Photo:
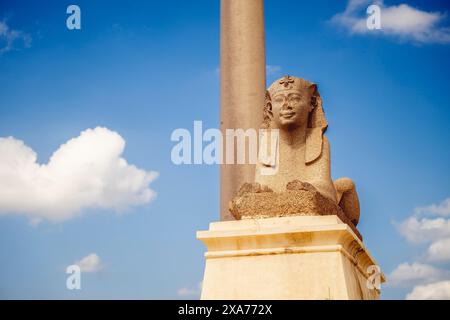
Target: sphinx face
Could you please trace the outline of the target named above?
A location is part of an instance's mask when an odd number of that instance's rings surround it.
[[[312,110],[311,105],[311,94],[309,90],[305,88],[304,90],[288,90],[278,93],[272,98],[272,103],[273,123],[277,129],[290,129],[298,127],[306,127],[310,111]]]

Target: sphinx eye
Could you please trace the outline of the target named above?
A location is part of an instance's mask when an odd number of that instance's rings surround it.
[[[277,103],[281,103],[285,100],[281,97],[277,97],[273,100]]]

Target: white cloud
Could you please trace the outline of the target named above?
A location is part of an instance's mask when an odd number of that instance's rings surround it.
[[[82,272],[89,273],[93,273],[98,271],[102,269],[102,263],[100,257],[95,253],[91,253],[83,258],[77,262],[73,263],[79,266]]]
[[[79,136],[68,141],[55,151],[47,164],[40,164],[36,162],[37,157],[35,152],[21,141],[12,137],[6,138],[0,138],[0,214],[26,214],[33,223],[45,219],[55,222],[67,220],[81,213],[83,209],[90,208],[112,209],[116,211],[123,211],[132,206],[148,203],[155,197],[155,192],[149,188],[149,184],[157,177],[157,173],[143,170],[129,164],[121,156],[125,146],[125,141],[119,134],[106,128],[99,127],[83,131]]]
[[[30,35],[18,30],[13,30],[9,28],[5,21],[0,21],[0,55],[6,52],[13,50],[18,43],[22,46],[26,48],[30,47],[32,39]]]
[[[406,297],[407,300],[450,300],[450,281],[442,281],[438,282],[414,287],[412,291]]]
[[[275,75],[280,73],[282,69],[281,66],[275,65],[266,65],[266,75],[268,76]]]
[[[415,263],[410,264],[408,263],[402,263],[393,271],[391,273],[388,278],[388,284],[394,286],[409,286],[414,285],[420,283],[420,284],[432,282],[442,280],[450,277],[450,273],[446,270],[439,269],[427,264]]]
[[[415,211],[417,215],[428,214],[432,214],[440,216],[450,216],[450,198],[447,198],[439,204],[433,204],[428,206],[416,208]]]
[[[441,218],[430,219],[426,218],[418,219],[415,215],[400,223],[395,225],[398,230],[409,242],[417,244],[420,243],[433,241],[444,238],[450,237],[450,220]]]
[[[180,288],[177,292],[178,296],[186,298],[190,297],[193,298],[200,298],[202,286],[202,282],[199,282],[197,286],[192,288],[193,287],[186,287]]]
[[[428,260],[434,262],[443,262],[450,261],[450,238],[445,238],[447,239],[442,239],[432,243],[429,247],[428,250],[427,257],[428,255]]]
[[[450,43],[450,27],[442,25],[447,15],[440,12],[428,12],[412,7],[407,4],[402,4],[390,6],[383,5],[383,1],[357,0],[349,0],[346,8],[343,13],[339,13],[332,17],[331,22],[336,25],[344,27],[352,34],[381,34],[395,37],[402,40],[409,40],[418,43],[439,43],[443,44]],[[381,30],[369,30],[366,25],[367,16],[366,9],[372,3],[378,4],[381,9]]]
[[[450,219],[446,219],[438,216],[449,216],[449,197],[439,204],[416,208],[413,215],[401,223],[395,223],[398,230],[410,243],[417,245],[423,243],[431,243],[426,254],[419,260],[426,260],[430,263],[442,262],[446,262],[450,261]],[[400,264],[391,274],[388,278],[388,284],[395,286],[413,287],[412,291],[406,296],[406,299],[450,299],[450,270],[437,268],[432,265],[415,262],[411,264],[407,263]],[[430,218],[420,218],[424,214],[430,215]]]

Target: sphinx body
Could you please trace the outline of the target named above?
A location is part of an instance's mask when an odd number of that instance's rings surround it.
[[[333,182],[331,177],[330,154],[330,144],[324,133],[328,125],[324,113],[320,96],[316,85],[300,78],[287,76],[274,82],[266,92],[266,103],[264,109],[264,120],[263,127],[270,131],[276,128],[278,135],[276,169],[273,174],[263,174],[263,168],[274,166],[274,163],[265,163],[261,158],[256,167],[254,184],[246,185],[240,193],[241,197],[245,192],[272,192],[280,195],[275,199],[272,194],[270,202],[278,202],[280,207],[283,207],[283,202],[289,202],[299,194],[292,194],[290,190],[298,189],[304,192],[315,192],[315,199],[319,198],[319,202],[326,203],[326,206],[319,206],[329,214],[333,213],[333,206],[340,208],[347,218],[355,227],[358,222],[360,213],[359,202],[355,186],[352,180],[348,178],[342,178]],[[261,145],[260,148],[267,148],[266,152],[275,152],[273,146]],[[235,201],[230,207],[231,212],[236,211],[239,203]],[[301,195],[300,203],[310,201]],[[295,210],[300,210],[297,203]]]

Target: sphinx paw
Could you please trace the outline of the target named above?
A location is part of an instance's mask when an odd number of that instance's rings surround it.
[[[313,191],[317,191],[317,190],[312,184],[298,180],[294,180],[292,181],[287,183],[286,188],[286,190],[298,190]]]
[[[269,187],[265,185],[261,185],[260,183],[244,183],[240,188],[237,195],[240,196],[241,196],[246,193],[258,193],[269,192],[273,192],[273,190],[269,188]]]

